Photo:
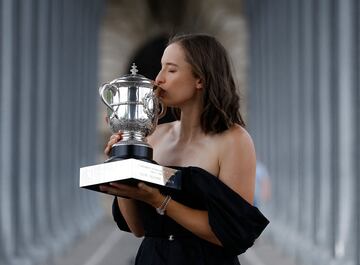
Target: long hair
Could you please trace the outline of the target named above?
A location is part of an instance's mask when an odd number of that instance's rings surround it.
[[[194,76],[202,81],[203,85],[203,111],[201,114],[201,124],[202,130],[206,133],[219,133],[225,131],[235,124],[245,127],[245,123],[240,113],[240,100],[231,70],[228,55],[221,43],[211,36],[203,34],[191,34],[187,35],[177,35],[171,38],[168,44],[177,43],[183,48],[187,62],[191,65]]]

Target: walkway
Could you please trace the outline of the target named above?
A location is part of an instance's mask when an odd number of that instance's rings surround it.
[[[134,237],[130,234],[119,231],[116,226],[111,217],[107,216],[96,228],[92,234],[84,237],[70,250],[61,257],[57,258],[54,262],[54,265],[129,265],[134,264],[134,258],[141,240]],[[240,261],[242,265],[296,265],[291,260],[283,256],[277,249],[264,239],[263,238],[258,240],[254,246],[243,255],[240,256]]]

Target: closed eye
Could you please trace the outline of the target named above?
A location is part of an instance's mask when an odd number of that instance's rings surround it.
[[[174,63],[170,62],[165,62],[167,63],[162,63],[162,69],[168,70],[166,71],[170,73],[175,73],[177,71],[178,65]]]

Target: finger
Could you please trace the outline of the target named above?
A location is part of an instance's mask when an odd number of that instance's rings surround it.
[[[104,154],[107,155],[109,155],[110,151],[112,147],[113,146],[108,143],[105,148],[104,150]]]
[[[99,185],[99,190],[103,192],[107,192],[108,190],[108,186],[106,185]]]
[[[147,192],[151,193],[153,192],[153,188],[149,186],[142,182],[141,182],[139,183],[138,184],[138,188]]]
[[[119,189],[137,189],[128,185],[115,182],[111,182],[110,184],[109,182],[109,185],[115,187]]]
[[[100,185],[100,191],[105,192],[105,193],[117,196],[124,197],[133,197],[130,195],[134,194],[129,190],[125,189],[119,189],[115,187],[113,187],[109,185]]]
[[[121,134],[117,133],[118,134],[114,134],[111,136],[109,142],[107,143],[111,146],[116,143],[123,139],[122,134],[121,132]]]
[[[109,183],[109,186],[122,192],[123,193],[125,193],[131,195],[130,197],[137,197],[139,194],[139,188],[137,187],[131,186],[126,184],[122,184],[118,182],[113,182]]]
[[[124,137],[122,137],[123,133],[122,131],[119,131],[111,135],[110,139],[112,140],[113,139],[120,140]]]
[[[110,141],[109,142],[115,141],[115,142],[119,141],[122,137],[122,135],[118,134],[114,134],[110,137]]]
[[[114,144],[118,142],[122,139],[122,132],[120,132],[113,134],[110,138],[110,139],[107,144],[104,150],[104,154],[107,155],[109,155],[111,149]]]

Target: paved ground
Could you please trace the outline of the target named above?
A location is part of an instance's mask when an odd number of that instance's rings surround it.
[[[56,258],[53,265],[129,265],[134,264],[134,258],[141,240],[134,237],[131,234],[122,232],[118,230],[115,224],[111,219],[110,216],[106,216],[97,226],[91,234],[83,237],[75,244],[73,248],[69,250],[61,257]],[[244,254],[239,257],[240,261],[242,265],[295,265],[290,259],[283,256],[277,249],[264,239],[259,239],[253,247]]]

